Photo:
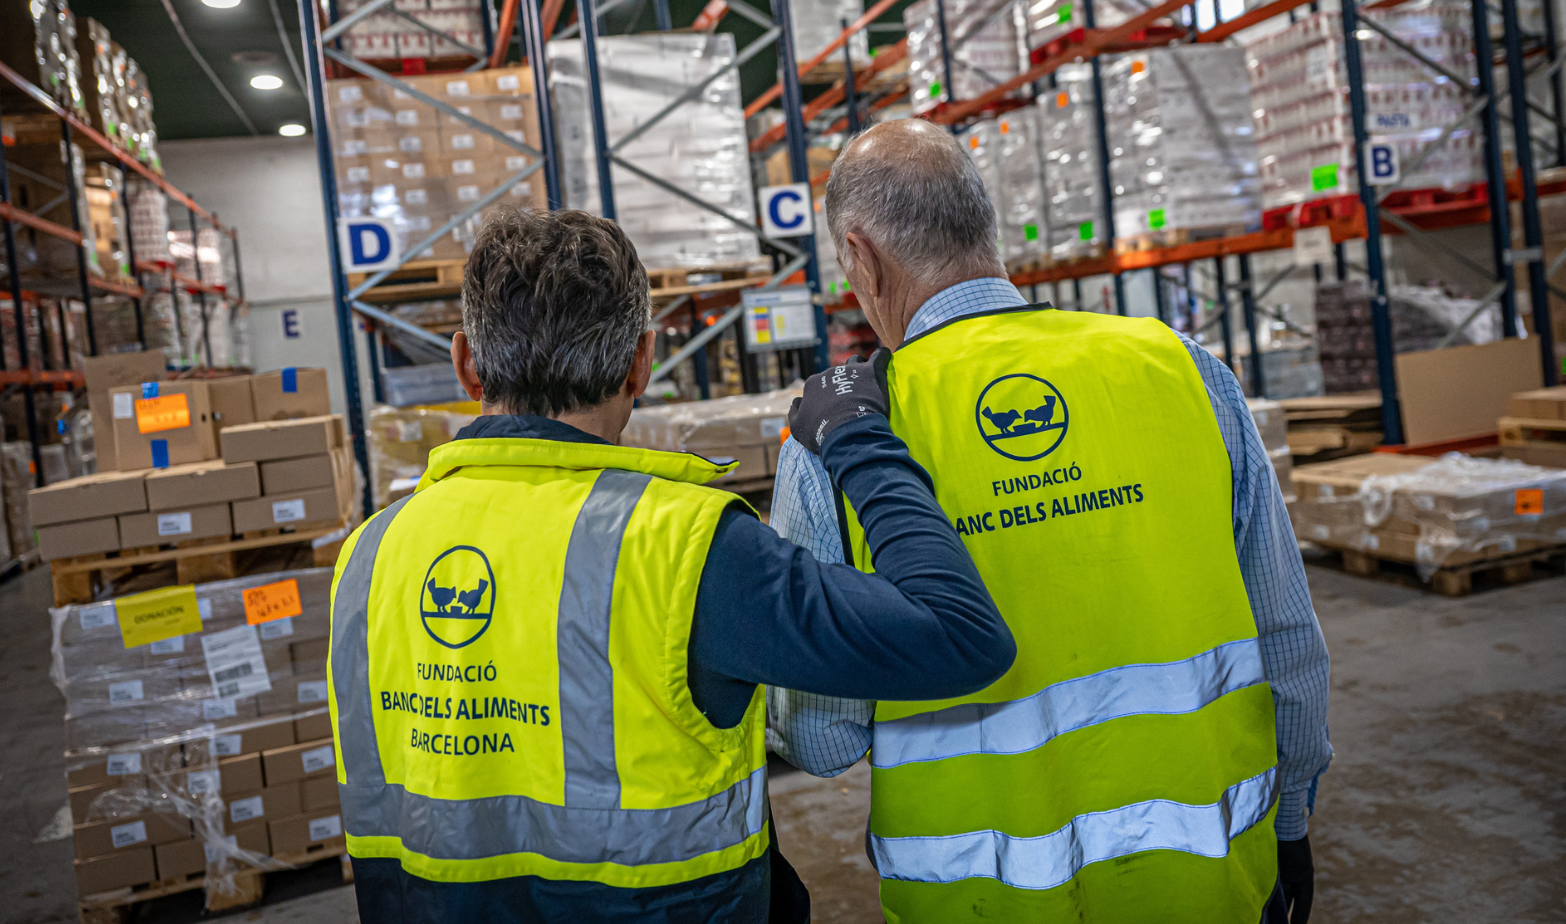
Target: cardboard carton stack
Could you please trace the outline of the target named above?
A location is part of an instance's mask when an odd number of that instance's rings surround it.
[[[739,466],[714,484],[746,482],[775,475],[783,430],[787,424],[787,414],[793,400],[801,395],[801,388],[792,388],[755,395],[744,395],[640,409],[633,412],[623,435],[625,445],[676,452],[690,452],[715,461],[738,460]]]
[[[429,453],[436,447],[452,440],[461,429],[473,421],[479,414],[478,402],[456,402],[447,404],[400,408],[381,406],[371,411],[368,429],[368,445],[375,504],[378,510],[411,491],[428,466]]]
[[[1369,452],[1382,443],[1381,399],[1378,392],[1360,393],[1283,399],[1279,402],[1287,420],[1287,441],[1296,462],[1310,463]]]
[[[1282,491],[1286,498],[1292,496],[1291,478],[1292,468],[1292,455],[1289,442],[1287,415],[1282,404],[1276,401],[1264,399],[1248,398],[1247,404]]]
[[[205,873],[209,896],[242,865],[275,868],[269,856],[286,857],[342,843],[330,722],[325,706],[331,568],[319,568],[167,589],[153,603],[163,616],[145,620],[147,595],[53,609],[52,677],[66,699],[66,771],[74,834],[78,891],[82,897],[157,880],[181,881]]]
[[[1498,421],[1503,457],[1535,465],[1566,469],[1566,385],[1515,393],[1508,401],[1507,415]]]

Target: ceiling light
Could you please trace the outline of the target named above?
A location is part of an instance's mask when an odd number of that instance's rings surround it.
[[[254,88],[259,90],[268,91],[280,89],[283,85],[282,79],[275,75],[262,73],[253,76],[250,81],[250,85]]]
[[[210,7],[220,9],[228,9],[236,7],[240,4],[241,0],[201,0],[204,4]]]
[[[304,135],[307,132],[304,126],[298,123],[288,123],[281,126],[278,131],[280,135],[287,137],[296,137]]]

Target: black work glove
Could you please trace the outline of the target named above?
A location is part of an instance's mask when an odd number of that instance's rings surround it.
[[[867,415],[889,416],[889,398],[886,383],[886,369],[892,352],[881,347],[875,351],[867,361],[855,359],[845,365],[833,367],[810,377],[805,384],[803,397],[794,400],[788,416],[791,435],[813,454],[819,454],[826,437],[833,429]]]
[[[1308,836],[1297,840],[1278,842],[1279,876],[1289,914],[1289,924],[1306,924],[1309,918],[1314,890],[1314,868]]]

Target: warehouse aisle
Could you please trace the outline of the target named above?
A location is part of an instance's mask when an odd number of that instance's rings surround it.
[[[1321,791],[1312,833],[1318,868],[1317,921],[1327,924],[1395,924],[1457,919],[1469,924],[1559,921],[1566,902],[1566,795],[1559,784],[1566,743],[1566,578],[1555,578],[1456,600],[1393,584],[1367,581],[1313,566],[1309,576],[1334,662],[1332,730],[1338,757]],[[0,738],[8,757],[0,771],[0,851],[12,859],[0,873],[0,921],[28,924],[76,920],[68,838],[34,843],[65,801],[60,761],[62,701],[48,679],[47,571],[36,571],[0,586],[0,692],[10,711]],[[835,780],[819,780],[794,771],[773,779],[774,810],[784,851],[812,887],[816,924],[852,924],[878,920],[874,875],[862,850],[870,777],[863,763]],[[314,920],[353,921],[352,892],[331,886],[336,875],[329,865],[291,876],[270,890],[268,904],[237,919],[281,924]],[[196,922],[200,910],[187,902],[149,907],[140,924]]]

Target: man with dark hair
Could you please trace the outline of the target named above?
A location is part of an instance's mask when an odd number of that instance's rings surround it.
[[[869,548],[889,559],[877,576],[817,561],[771,532],[738,497],[703,485],[730,469],[697,456],[619,446],[619,436],[650,377],[653,344],[647,276],[619,226],[581,212],[504,212],[487,221],[469,260],[463,295],[464,330],[452,339],[456,375],[484,415],[434,452],[416,492],[374,516],[345,543],[334,585],[330,683],[344,826],[364,922],[513,921],[803,922],[809,919],[808,895],[776,848],[766,796],[765,683],[838,696],[914,699],[960,696],[992,683],[1013,661],[1015,645],[922,471],[890,431],[875,379],[853,368],[833,389],[814,378],[794,416],[818,435],[822,458],[866,527]]]

